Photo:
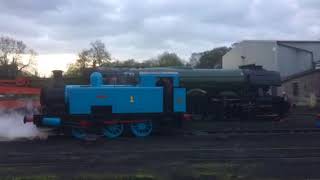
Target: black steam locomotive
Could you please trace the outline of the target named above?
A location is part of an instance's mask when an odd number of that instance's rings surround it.
[[[179,72],[181,87],[187,88],[187,112],[193,115],[193,119],[224,120],[279,120],[285,117],[288,113],[290,105],[283,97],[277,95],[277,89],[281,84],[280,73],[263,69],[262,66],[252,65],[246,65],[233,70],[219,69],[207,69],[177,68],[170,67],[162,68],[154,68],[132,69],[114,68],[100,69],[99,71],[103,73],[106,81],[115,84],[124,84],[129,83],[134,84],[137,80],[137,74],[142,71],[147,72]]]

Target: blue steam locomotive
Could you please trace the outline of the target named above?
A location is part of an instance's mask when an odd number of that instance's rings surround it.
[[[139,72],[139,82],[135,85],[120,85],[104,84],[102,75],[97,72],[92,73],[90,77],[90,85],[63,85],[62,72],[54,74],[54,83],[49,87],[42,89],[40,99],[42,109],[40,114],[34,115],[31,117],[25,117],[24,122],[32,122],[39,127],[53,127],[60,130],[69,131],[75,137],[81,139],[86,138],[88,133],[100,134],[109,138],[114,138],[122,135],[126,127],[130,130],[134,136],[140,137],[144,137],[151,134],[155,126],[164,121],[175,121],[175,124],[179,124],[185,118],[186,106],[186,89],[179,87],[179,75],[175,72]]]

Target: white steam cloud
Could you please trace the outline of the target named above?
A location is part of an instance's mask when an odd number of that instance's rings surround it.
[[[26,123],[25,125],[23,121],[24,115],[14,111],[11,112],[0,112],[0,141],[7,141],[19,139],[34,139],[36,138],[43,139],[47,138],[47,134],[43,132],[42,132],[32,123]]]

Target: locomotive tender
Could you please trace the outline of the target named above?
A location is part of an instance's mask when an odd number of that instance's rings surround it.
[[[175,72],[139,72],[139,82],[135,85],[117,85],[111,84],[107,85],[103,84],[103,78],[100,72],[93,72],[90,77],[90,85],[64,85],[62,81],[62,72],[54,74],[55,81],[50,88],[42,88],[40,99],[42,108],[40,114],[30,117],[26,116],[24,122],[32,122],[39,127],[54,127],[58,129],[70,130],[73,136],[80,139],[86,138],[88,132],[100,134],[109,138],[114,138],[123,134],[126,124],[130,129],[132,134],[138,137],[143,137],[151,134],[155,123],[163,121],[181,121],[185,118],[186,106],[186,89],[179,87],[179,75]]]

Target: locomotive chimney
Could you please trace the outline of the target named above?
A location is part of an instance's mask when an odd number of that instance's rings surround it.
[[[54,70],[52,71],[53,75],[53,78],[56,79],[62,79],[62,75],[63,71],[61,70]]]
[[[52,71],[53,75],[53,87],[60,87],[64,86],[63,75],[62,76],[63,71],[61,70],[54,70]]]

